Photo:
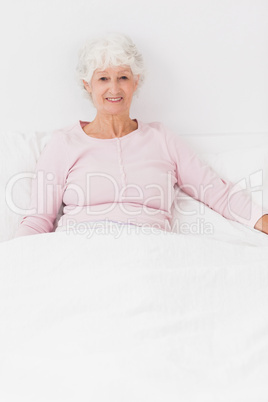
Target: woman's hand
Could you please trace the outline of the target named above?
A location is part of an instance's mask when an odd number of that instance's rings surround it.
[[[264,215],[257,221],[257,222],[254,227],[254,228],[263,232],[267,234],[268,234],[268,214]]]

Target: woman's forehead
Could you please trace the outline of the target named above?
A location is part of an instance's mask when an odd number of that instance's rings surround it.
[[[113,72],[120,73],[132,73],[132,71],[130,67],[125,65],[120,65],[122,66],[110,66],[104,69],[100,68],[97,68],[94,72],[95,74],[99,74],[108,73],[108,74]]]

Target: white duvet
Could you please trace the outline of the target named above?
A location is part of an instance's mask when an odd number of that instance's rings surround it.
[[[82,234],[52,233],[19,238],[0,244],[1,261],[0,282],[0,401],[5,402],[236,402],[268,402],[268,236],[232,223],[225,235],[184,235],[159,231],[143,233],[134,227],[112,224],[108,235],[91,229]]]

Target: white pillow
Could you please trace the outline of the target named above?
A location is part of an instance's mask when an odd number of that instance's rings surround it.
[[[256,147],[218,153],[204,153],[200,154],[200,158],[210,165],[219,176],[232,182],[239,185],[251,193],[253,201],[262,206],[268,211],[268,146],[265,147]],[[220,229],[222,233],[227,230],[231,222],[222,217],[210,208],[188,196],[177,187],[176,196],[172,211],[173,218],[171,224],[174,232],[185,234],[215,234],[216,229]]]
[[[36,162],[40,155],[41,151],[50,137],[51,133],[30,133],[26,134],[18,132],[5,132],[0,134],[0,225],[0,241],[7,240],[13,238],[17,229],[19,222],[24,215],[20,210],[28,208],[30,200],[31,184],[31,177],[35,170]]]

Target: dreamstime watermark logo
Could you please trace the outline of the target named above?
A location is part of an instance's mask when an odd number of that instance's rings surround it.
[[[263,171],[259,170],[251,174],[248,178],[244,178],[235,184],[225,183],[219,178],[208,184],[182,184],[179,194],[174,192],[175,177],[173,172],[169,171],[160,177],[159,182],[140,185],[133,183],[123,184],[116,181],[113,176],[102,172],[87,173],[84,178],[79,184],[70,182],[67,186],[57,183],[55,175],[51,172],[39,171],[35,174],[31,172],[22,172],[11,177],[6,186],[6,202],[9,209],[13,212],[20,215],[53,215],[63,202],[66,203],[64,213],[71,217],[79,216],[82,211],[87,215],[89,220],[93,220],[100,215],[109,215],[116,208],[127,218],[145,215],[152,220],[159,215],[170,218],[172,210],[179,217],[186,217],[195,215],[199,217],[205,216],[205,205],[214,206],[216,210],[221,211],[231,219],[240,221],[244,219],[245,223],[251,219],[252,204],[249,192],[254,193],[254,201],[262,208],[262,197]],[[178,220],[181,232],[193,233],[198,228],[199,233],[211,230],[200,217],[195,224]],[[26,208],[21,205],[20,189],[27,180],[27,186],[31,182],[33,203]],[[202,202],[193,206],[189,202],[189,196]]]

